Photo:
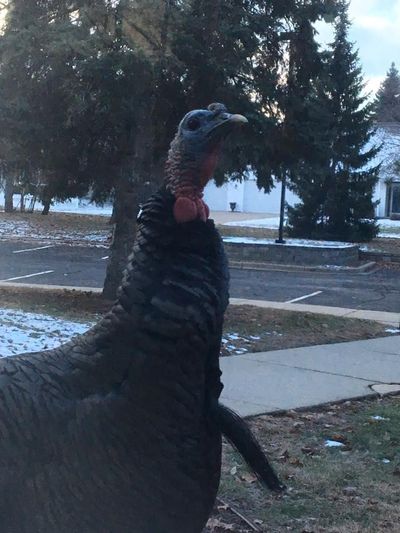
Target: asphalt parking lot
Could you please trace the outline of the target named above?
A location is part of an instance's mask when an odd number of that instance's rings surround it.
[[[262,271],[231,269],[231,297],[257,299],[284,302],[300,302],[310,304],[376,310],[394,312],[400,312],[400,270],[382,269],[367,274],[338,272],[298,272]],[[0,281],[86,287],[102,287],[108,258],[108,251],[107,247],[78,246],[59,244],[49,244],[3,241],[0,245]]]

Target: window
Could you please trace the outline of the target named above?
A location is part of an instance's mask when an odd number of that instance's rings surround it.
[[[391,217],[393,215],[400,215],[400,182],[391,182],[387,184],[386,197],[386,213],[385,213],[387,217]]]
[[[400,183],[393,183],[392,186],[391,210],[391,214],[393,214],[400,215]]]

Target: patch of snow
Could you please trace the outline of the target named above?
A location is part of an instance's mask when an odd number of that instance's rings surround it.
[[[385,332],[393,334],[398,334],[400,333],[400,329],[396,328],[387,328],[386,327]]]
[[[383,460],[382,458],[382,463],[387,464],[391,462],[389,459],[384,458]]]
[[[383,219],[379,219],[378,222],[379,226],[382,228],[394,228],[399,230],[400,232],[400,220]]]
[[[81,323],[52,317],[52,316],[33,313],[27,313],[16,310],[0,308],[0,340],[1,352],[0,357],[10,356],[23,352],[30,352],[53,348],[58,346],[68,341],[75,336],[83,333],[93,326],[93,323]]]
[[[371,416],[371,419],[379,421],[387,421],[391,419],[387,418],[386,418],[379,415],[374,415],[376,416]]]
[[[69,201],[62,203],[56,203],[51,206],[51,212],[61,212],[68,213],[93,215],[108,216],[112,215],[112,206],[108,205],[104,206],[99,205],[89,202],[84,202]]]
[[[85,214],[105,216],[110,216],[112,212],[112,207],[111,203],[104,205],[99,205],[89,201],[89,200],[75,198],[64,202],[55,202],[50,209],[51,212],[58,212],[80,214]],[[25,205],[29,207],[32,197],[32,195],[25,195]],[[35,204],[35,211],[41,211],[43,208],[43,204],[38,201]],[[4,206],[4,193],[0,193],[0,205]],[[20,197],[16,194],[14,197],[14,205],[16,205]]]
[[[54,230],[49,233],[45,228],[41,228],[36,225],[32,225],[28,222],[24,220],[0,220],[0,238],[7,238],[11,237],[22,240],[28,238],[32,238],[47,243],[56,241],[57,242],[61,242],[68,241],[73,242],[80,241],[85,243],[106,244],[109,237],[109,231],[101,230],[88,233],[83,231],[74,231]]]
[[[272,218],[253,219],[247,220],[243,220],[225,223],[224,225],[228,226],[245,227],[254,228],[277,229],[279,228],[279,217],[270,217]],[[379,219],[378,223],[380,227],[379,237],[394,238],[400,238],[400,225],[400,221],[393,220],[387,219]],[[398,233],[389,232],[388,229],[395,229],[399,230]],[[313,242],[308,240],[305,242]],[[320,240],[315,242],[321,242]],[[288,238],[287,242],[290,240]],[[274,242],[273,240],[270,242]],[[327,244],[329,243],[325,241]]]
[[[296,239],[285,239],[286,245],[291,246],[311,247],[322,248],[347,248],[355,245],[351,243],[347,243],[336,241],[320,241],[316,240]],[[272,239],[262,239],[250,237],[223,237],[223,241],[229,243],[249,244],[262,245],[267,245],[283,246],[277,243]]]
[[[255,219],[235,221],[225,223],[223,224],[227,226],[246,227],[256,228],[279,229],[279,221],[280,221],[279,217],[271,217],[269,218]]]
[[[254,336],[250,335],[249,338],[252,340],[259,340],[262,338],[259,336]]]
[[[325,446],[328,447],[343,447],[344,445],[343,443],[336,441],[331,440],[327,439],[329,440],[325,440]]]
[[[396,239],[400,239],[400,233],[392,233],[380,232],[378,236],[381,238],[387,238]]]

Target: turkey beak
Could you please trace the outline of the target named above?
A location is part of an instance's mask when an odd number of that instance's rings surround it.
[[[228,121],[233,124],[240,125],[246,124],[248,123],[248,119],[242,115],[238,114],[232,114],[228,119]]]
[[[224,112],[218,114],[214,119],[214,124],[211,128],[208,133],[208,137],[215,141],[221,140],[227,136],[230,132],[238,127],[248,123],[247,118],[242,115],[238,114],[232,114]]]

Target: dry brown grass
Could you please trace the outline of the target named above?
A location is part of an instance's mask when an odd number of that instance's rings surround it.
[[[399,531],[400,516],[400,398],[392,398],[347,402],[341,405],[331,405],[318,410],[302,412],[292,412],[279,416],[260,416],[251,420],[252,427],[289,490],[282,496],[273,496],[260,487],[244,466],[239,457],[227,444],[224,448],[224,464],[220,494],[224,501],[232,504],[262,532],[325,532],[334,533],[367,532],[374,533]],[[325,448],[325,439],[340,440],[346,444],[341,448]],[[252,531],[243,522],[235,521],[232,531],[239,532]],[[376,420],[371,417],[380,415],[386,420]],[[222,516],[221,520],[229,522],[229,516]]]
[[[386,326],[376,322],[281,310],[259,308],[250,306],[232,306],[228,307],[225,317],[224,336],[234,333],[238,336],[232,343],[236,348],[233,353],[242,349],[248,352],[266,351],[280,349],[365,339],[387,336]],[[112,302],[103,300],[100,293],[83,292],[73,290],[45,289],[2,285],[0,289],[0,306],[64,317],[87,322],[96,320],[111,308]],[[227,349],[227,342],[222,348],[222,355],[228,355],[233,352]]]

